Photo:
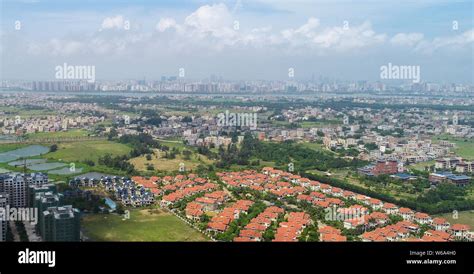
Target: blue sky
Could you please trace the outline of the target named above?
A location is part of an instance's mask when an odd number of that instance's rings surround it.
[[[472,83],[474,30],[473,23],[473,1],[423,0],[416,1],[368,0],[359,1],[321,0],[194,1],[104,0],[2,0],[1,36],[2,79],[49,79],[54,77],[54,67],[61,63],[96,65],[97,79],[141,78],[158,79],[162,75],[175,75],[179,68],[185,68],[187,77],[198,79],[214,74],[230,79],[265,79],[286,80],[288,67],[295,68],[296,78],[307,79],[313,75],[352,80],[378,80],[379,68],[389,62],[401,65],[417,65],[421,67],[422,81],[458,82]],[[15,21],[21,22],[21,29],[15,29]],[[453,30],[453,21],[457,22],[458,28]]]

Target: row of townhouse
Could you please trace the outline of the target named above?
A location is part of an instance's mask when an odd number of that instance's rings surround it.
[[[408,239],[410,236],[419,231],[419,227],[417,224],[407,221],[401,221],[395,224],[386,226],[370,231],[364,233],[359,237],[365,242],[370,242],[400,241]]]
[[[366,206],[375,211],[380,211],[380,213],[373,213],[365,218],[348,221],[344,223],[346,228],[355,228],[361,225],[364,230],[385,225],[389,220],[388,215],[396,215],[400,216],[406,221],[429,225],[436,231],[447,231],[453,236],[452,239],[461,240],[473,240],[473,233],[469,231],[470,227],[466,225],[458,224],[450,225],[444,218],[433,218],[426,213],[416,212],[408,208],[399,207],[391,203],[385,203],[380,200],[335,187],[305,178],[286,172],[269,167],[262,168],[262,173],[275,181],[284,179],[292,183],[313,191],[310,195],[304,194],[297,195],[297,200],[300,201],[304,200],[321,207],[326,208],[333,206],[342,206],[344,202],[336,197],[355,201]],[[333,197],[327,197],[328,194]]]
[[[254,218],[240,231],[239,236],[235,237],[234,240],[236,242],[242,242],[261,241],[263,238],[263,233],[271,226],[272,222],[276,222],[279,216],[284,213],[284,209],[274,206],[268,207],[262,212]]]
[[[186,205],[185,212],[186,218],[190,219],[194,221],[199,221],[204,214],[204,209],[202,205],[193,201],[194,202],[190,202]]]
[[[211,193],[206,193],[203,197],[199,197],[195,199],[195,202],[203,206],[203,210],[206,211],[214,212],[215,211],[228,200],[229,196],[225,191],[215,191]]]
[[[231,206],[227,207],[222,211],[211,219],[211,220],[208,224],[207,231],[217,233],[220,232],[225,232],[231,222],[239,218],[242,213],[246,213],[253,204],[253,202],[249,200],[239,200],[232,204]]]
[[[326,225],[319,228],[318,231],[320,235],[320,241],[323,242],[343,242],[347,241],[347,237],[342,235],[340,230],[331,226]]]
[[[419,224],[427,224],[437,231],[449,231],[459,239],[470,240],[473,234],[469,232],[469,227],[464,225],[454,225],[454,229],[449,230],[450,225],[445,219],[439,218],[433,218],[426,213],[416,212],[408,208],[399,207],[391,203],[385,203],[378,199],[356,193],[305,178],[283,171],[268,167],[264,167],[261,174],[251,171],[220,173],[222,181],[230,186],[241,187],[248,187],[252,189],[269,192],[274,194],[280,197],[289,196],[286,190],[301,187],[298,192],[290,191],[290,196],[296,193],[297,201],[306,201],[323,208],[328,208],[334,206],[340,207],[344,205],[343,199],[351,200],[366,206],[372,210],[377,211],[364,218],[355,218],[351,220],[344,220],[344,226],[347,228],[359,228],[363,231],[386,225],[389,219],[388,215],[397,215],[402,217],[406,221],[415,222]],[[313,191],[308,196],[307,190]],[[279,193],[285,193],[280,196]]]
[[[204,196],[196,198],[193,202],[188,203],[185,210],[185,214],[187,218],[197,222],[203,216],[205,212],[214,211],[228,199],[228,194],[223,191],[218,190],[213,192],[204,194]]]
[[[193,196],[193,195],[204,192],[208,192],[214,190],[218,187],[216,184],[208,182],[203,184],[197,184],[193,181],[192,183],[183,185],[175,191],[169,194],[163,196],[161,200],[160,205],[164,207],[168,207],[181,200],[187,197]],[[178,184],[180,183],[175,183]]]
[[[275,234],[275,238],[271,241],[276,242],[294,242],[298,241],[298,238],[306,227],[312,223],[312,221],[310,217],[307,213],[303,212],[290,212],[286,222],[281,222]]]

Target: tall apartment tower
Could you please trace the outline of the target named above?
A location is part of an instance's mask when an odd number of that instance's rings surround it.
[[[42,222],[44,221],[44,217],[43,214],[48,212],[48,208],[55,207],[57,207],[61,205],[61,196],[52,192],[38,192],[40,193],[36,193],[33,206],[38,209],[38,222],[36,227],[40,234],[41,236],[42,232],[41,230],[43,226]]]
[[[32,185],[29,186],[28,193],[28,206],[31,207],[35,206],[35,199],[37,194],[40,193],[48,192],[57,193],[57,189],[56,185],[51,183],[47,183],[40,186]]]
[[[21,208],[27,206],[27,182],[25,176],[22,174],[4,174],[0,176],[0,191],[5,193],[9,195],[9,203],[11,207]]]
[[[41,214],[42,218],[41,222],[42,228],[40,229],[42,237],[44,241],[80,241],[80,214],[79,210],[74,208],[70,205],[64,206],[50,207],[45,211]]]
[[[0,193],[5,193],[9,195],[9,206],[18,208],[27,207],[29,204],[29,186],[41,186],[48,183],[48,179],[47,175],[39,173],[26,174],[18,173],[9,173],[5,174],[0,174]]]
[[[8,223],[5,219],[6,216],[1,216],[0,214],[0,242],[2,242],[6,241],[6,236],[8,227]],[[7,206],[9,201],[8,200],[8,194],[2,193],[0,193],[0,208],[1,208],[5,209]]]

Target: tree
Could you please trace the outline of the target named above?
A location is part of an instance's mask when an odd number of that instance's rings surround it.
[[[53,152],[57,151],[58,147],[56,144],[54,144],[50,146],[50,150],[48,151]]]
[[[184,159],[186,160],[190,160],[190,156],[192,155],[192,152],[188,150],[183,150],[182,154],[184,155]]]

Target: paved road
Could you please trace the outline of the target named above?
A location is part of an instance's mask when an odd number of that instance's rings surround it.
[[[24,224],[27,235],[30,242],[37,242],[42,241],[41,237],[36,233],[34,225],[29,222],[30,221],[25,221]]]
[[[9,228],[11,229],[13,236],[15,242],[20,242],[20,237],[18,232],[14,221],[10,221],[9,224]]]

